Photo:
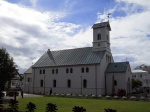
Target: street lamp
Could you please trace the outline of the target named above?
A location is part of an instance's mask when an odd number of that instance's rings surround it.
[[[29,92],[29,86],[30,82],[28,82],[28,94]]]
[[[45,74],[44,76],[44,96],[45,94]]]

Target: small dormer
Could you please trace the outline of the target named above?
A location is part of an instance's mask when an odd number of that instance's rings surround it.
[[[93,30],[93,46],[92,50],[95,51],[101,51],[106,50],[110,52],[111,52],[110,47],[110,36],[109,31],[111,31],[111,27],[110,26],[109,21],[107,22],[97,23],[92,26]]]

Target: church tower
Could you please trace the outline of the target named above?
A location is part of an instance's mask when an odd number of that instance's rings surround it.
[[[93,30],[93,46],[92,50],[95,51],[101,51],[105,50],[109,52],[111,52],[110,47],[110,38],[109,31],[111,31],[111,28],[108,20],[107,22],[97,23],[92,26]]]

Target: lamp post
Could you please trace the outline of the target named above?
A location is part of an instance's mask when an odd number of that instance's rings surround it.
[[[45,94],[45,74],[44,76],[44,96]]]
[[[30,82],[28,82],[28,94],[29,92],[29,86]]]
[[[81,96],[82,94],[82,75],[81,77]]]

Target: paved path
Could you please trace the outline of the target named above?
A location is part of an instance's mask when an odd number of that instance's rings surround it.
[[[9,103],[7,102],[11,99],[14,99],[14,97],[6,96],[6,91],[5,93],[4,91],[5,95],[2,100],[3,103]],[[24,93],[23,96],[24,98],[29,97],[43,97],[43,95],[39,95],[31,94]],[[15,97],[17,98],[21,98],[21,95],[19,91],[19,96]]]

